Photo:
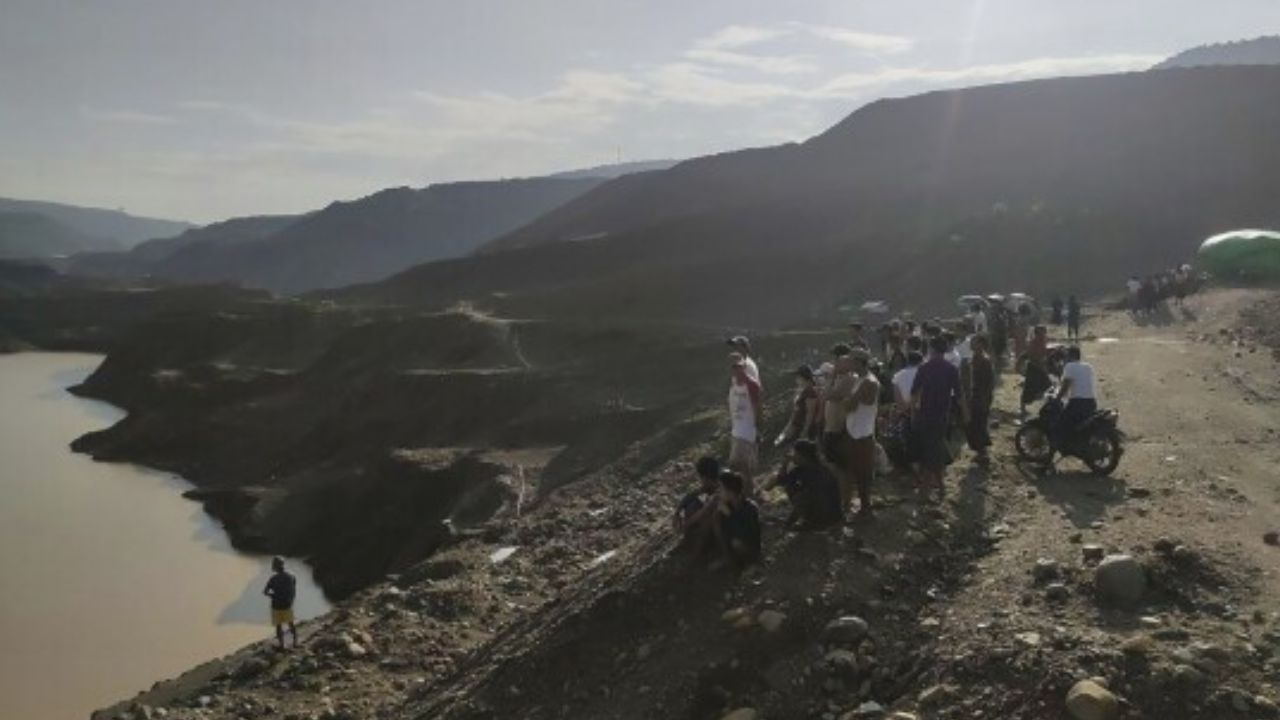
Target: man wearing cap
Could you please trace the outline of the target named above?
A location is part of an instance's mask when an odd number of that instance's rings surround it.
[[[761,398],[760,384],[751,374],[746,358],[736,351],[729,355],[731,381],[728,398],[731,427],[731,446],[728,461],[729,468],[742,476],[747,496],[754,495],[753,479],[758,459],[758,420],[760,416]]]
[[[739,335],[729,339],[727,343],[736,352],[741,355],[748,376],[751,377],[757,386],[761,386],[760,373],[756,362],[753,358],[749,340],[744,336]]]
[[[285,650],[284,629],[286,625],[292,637],[294,647],[298,646],[298,639],[293,612],[293,605],[296,593],[296,578],[285,570],[284,560],[278,556],[272,559],[273,574],[263,590],[263,594],[269,597],[271,602],[271,621],[275,628],[279,649]]]

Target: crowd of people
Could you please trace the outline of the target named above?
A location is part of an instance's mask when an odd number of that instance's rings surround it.
[[[859,322],[849,324],[849,340],[833,345],[825,362],[794,368],[794,391],[786,424],[772,445],[790,449],[779,470],[761,483],[758,477],[764,394],[759,367],[748,338],[739,336],[728,339],[730,446],[726,461],[706,456],[696,463],[697,488],[681,499],[673,523],[695,557],[714,557],[713,565],[749,566],[761,557],[760,516],[756,500],[781,487],[792,507],[786,525],[800,530],[827,527],[850,518],[859,523],[873,520],[872,488],[878,474],[894,470],[909,478],[925,502],[939,502],[945,495],[944,473],[967,443],[976,464],[989,463],[991,410],[1000,373],[1011,364],[1023,375],[1022,408],[1045,397],[1068,362],[1067,349],[1049,346],[1047,327],[1036,324],[1034,309],[991,303],[972,305],[964,318],[953,322],[893,320],[870,332]],[[1073,297],[1054,313],[1066,321],[1070,338],[1079,337],[1080,303]],[[1086,389],[1077,377],[1077,396]]]
[[[1142,277],[1136,274],[1130,277],[1126,283],[1129,310],[1136,315],[1147,315],[1156,313],[1163,302],[1172,299],[1176,305],[1181,305],[1187,296],[1193,294],[1200,286],[1200,278],[1189,263],[1180,266]]]

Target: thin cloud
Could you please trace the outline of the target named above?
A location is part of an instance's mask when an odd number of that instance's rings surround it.
[[[912,38],[896,35],[862,32],[846,28],[830,26],[797,24],[798,26],[816,37],[831,41],[863,53],[877,55],[902,53],[912,49],[916,43]]]
[[[734,49],[756,44],[784,36],[792,32],[786,27],[771,27],[730,25],[698,41],[695,46],[706,49]]]
[[[122,110],[106,110],[82,107],[80,110],[83,117],[90,120],[102,122],[116,123],[128,125],[166,125],[174,123],[175,119],[170,116],[136,111]]]

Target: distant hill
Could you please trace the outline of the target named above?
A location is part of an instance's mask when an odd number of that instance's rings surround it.
[[[0,198],[0,212],[36,213],[44,216],[87,237],[96,238],[101,242],[96,249],[104,250],[116,247],[127,249],[146,240],[173,236],[195,226],[186,222],[134,216],[121,211],[77,206],[50,202]]]
[[[335,203],[307,215],[239,218],[190,231],[176,238],[139,245],[132,253],[78,257],[69,262],[71,272],[93,275],[150,276],[181,283],[232,283],[287,294],[377,280],[422,262],[465,255],[484,242],[512,230],[605,181],[599,177],[576,179],[531,179],[440,184],[421,189],[399,188],[384,190],[359,200]]]
[[[1178,67],[1193,67],[1223,65],[1280,65],[1280,36],[1262,36],[1254,39],[1204,45],[1181,52],[1156,65],[1152,69],[1164,69]]]
[[[302,215],[280,215],[237,218],[187,230],[181,234],[173,237],[150,240],[137,245],[127,252],[107,252],[83,253],[70,258],[64,268],[72,274],[112,277],[140,277],[152,275],[160,277],[184,274],[186,268],[207,262],[211,273],[217,265],[221,248],[262,239],[282,230],[299,219]],[[169,260],[178,253],[183,253],[183,257],[175,261]]]
[[[0,211],[0,258],[11,259],[48,259],[91,250],[102,250],[121,247],[116,241],[90,236],[40,213],[25,211]]]
[[[851,302],[883,298],[899,308],[952,309],[955,295],[976,290],[1095,293],[1115,289],[1127,276],[1188,258],[1203,237],[1225,228],[1280,225],[1276,178],[1280,178],[1280,67],[1250,66],[1041,80],[940,92],[871,103],[806,143],[743,151],[685,161],[665,171],[624,176],[603,185],[488,245],[489,253],[415,268],[381,283],[331,294],[340,299],[441,307],[465,298],[480,306],[521,317],[576,315],[744,325],[779,324],[817,318]]]
[[[64,267],[75,274],[115,277],[152,277],[183,283],[231,282],[281,293],[294,293],[380,279],[422,262],[460,256],[566,202],[609,179],[630,173],[668,167],[675,161],[649,161],[608,165],[563,173],[553,177],[439,184],[420,189],[392,188],[351,202],[338,202],[307,215],[238,218],[187,231],[181,235],[142,243],[126,253],[90,253],[72,258]]]

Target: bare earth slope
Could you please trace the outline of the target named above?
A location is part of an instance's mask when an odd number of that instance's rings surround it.
[[[717,720],[733,709],[755,709],[763,718],[880,718],[886,709],[921,718],[1062,718],[1067,689],[1092,676],[1119,698],[1118,718],[1277,718],[1280,623],[1273,600],[1280,582],[1280,549],[1264,543],[1263,534],[1279,527],[1280,392],[1274,355],[1252,338],[1268,336],[1250,310],[1277,297],[1258,291],[1221,290],[1194,297],[1185,310],[1141,321],[1102,311],[1087,317],[1085,351],[1100,372],[1103,403],[1118,408],[1131,443],[1116,477],[1094,479],[1069,460],[1045,477],[1017,463],[1009,448],[1014,418],[998,411],[996,463],[987,471],[963,460],[950,470],[951,499],[939,509],[920,505],[901,478],[879,482],[880,517],[875,524],[810,534],[783,533],[780,504],[766,505],[767,565],[741,578],[707,574],[667,555],[666,512],[684,487],[679,473],[659,463],[662,443],[637,446],[577,483],[547,491],[530,474],[531,501],[495,514],[483,530],[386,584],[370,587],[307,628],[307,646],[282,656],[256,645],[101,715],[140,717],[144,706],[165,705],[169,717],[492,718],[681,718]],[[1132,608],[1101,604],[1093,584],[1093,545],[1105,553],[1131,553],[1142,565],[1148,589]],[[723,440],[690,427],[703,446],[676,445],[687,459]],[[1017,387],[1007,375],[997,405],[1012,408]],[[785,414],[785,396],[770,404],[772,426]],[[764,368],[785,364],[780,348],[763,356]],[[827,629],[828,622],[849,614],[866,620]]]

